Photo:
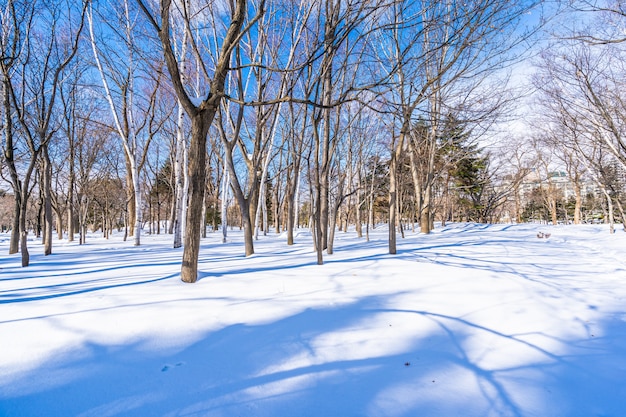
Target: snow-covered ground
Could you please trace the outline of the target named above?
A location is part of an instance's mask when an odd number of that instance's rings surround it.
[[[19,255],[8,255],[8,235],[0,234],[0,416],[317,416],[623,416],[626,409],[626,235],[621,229],[611,236],[604,225],[567,226],[451,224],[428,235],[406,233],[395,256],[387,255],[386,228],[376,228],[369,243],[352,233],[338,233],[335,255],[325,256],[326,265],[316,266],[309,233],[301,232],[290,248],[279,235],[262,236],[256,243],[256,255],[244,258],[240,233],[230,232],[230,243],[220,244],[221,234],[210,235],[202,244],[199,282],[191,285],[178,281],[181,249],[171,250],[171,236],[144,236],[141,247],[115,238],[90,237],[87,245],[54,241],[53,255],[44,258],[40,243],[31,242],[31,267],[21,269]],[[552,233],[548,239],[537,239],[537,231]]]

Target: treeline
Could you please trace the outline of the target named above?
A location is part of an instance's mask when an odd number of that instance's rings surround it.
[[[213,1],[131,0],[68,2],[48,0],[9,0],[2,6],[1,65],[3,154],[1,172],[8,186],[2,202],[11,202],[11,253],[21,252],[24,267],[29,263],[27,236],[29,230],[41,231],[46,254],[51,253],[53,233],[83,242],[88,226],[102,228],[105,234],[123,227],[139,246],[142,231],[173,234],[173,247],[184,246],[181,276],[184,281],[195,282],[200,238],[207,228],[216,229],[230,219],[244,230],[246,256],[254,253],[254,237],[271,229],[287,231],[287,244],[292,244],[296,225],[312,227],[318,262],[333,251],[334,232],[355,224],[359,236],[379,221],[389,222],[389,252],[395,254],[396,232],[417,223],[424,234],[432,230],[435,219],[495,221],[511,188],[503,187],[504,174],[491,167],[492,156],[476,145],[515,100],[507,84],[510,66],[518,60],[532,34],[525,20],[543,2],[490,0],[480,2],[372,0],[253,0]]]
[[[559,30],[558,34],[537,58],[534,84],[538,90],[536,103],[539,111],[534,121],[538,126],[528,143],[534,149],[538,167],[547,173],[547,167],[558,165],[571,184],[574,191],[570,198],[565,198],[555,185],[556,178],[548,176],[547,186],[541,191],[554,224],[565,212],[565,221],[571,220],[575,223],[590,220],[589,211],[596,220],[601,217],[609,224],[612,233],[615,221],[620,219],[626,231],[624,205],[626,201],[626,104],[624,92],[626,76],[626,39],[623,28],[626,21],[626,12],[623,1],[592,2],[581,2],[572,3],[570,24]],[[568,220],[567,205],[572,207],[572,215]],[[589,192],[589,183],[593,184],[594,192]],[[602,200],[601,208],[596,208],[599,204],[593,200]]]

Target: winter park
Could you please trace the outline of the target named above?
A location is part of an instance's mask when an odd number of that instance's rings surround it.
[[[235,416],[266,417],[553,417],[624,416],[626,408],[626,212],[626,8],[616,0],[415,1],[401,0],[0,0],[0,417]]]
[[[397,256],[386,253],[387,230],[377,229],[368,243],[349,232],[338,236],[337,252],[319,267],[310,246],[310,236],[297,236],[295,245],[287,249],[280,234],[257,241],[257,254],[247,258],[241,253],[242,235],[223,245],[215,233],[203,241],[199,280],[193,287],[178,280],[181,252],[172,250],[168,236],[147,236],[140,247],[130,246],[118,237],[89,239],[87,245],[59,244],[51,258],[43,260],[41,245],[34,245],[32,267],[21,269],[18,258],[6,256],[7,235],[0,235],[1,262],[0,323],[0,406],[2,416],[460,416],[621,416],[625,406],[626,338],[624,231],[609,235],[606,225],[540,227],[552,233],[549,239],[537,239],[537,225],[487,225],[467,223],[437,228],[429,235],[409,234],[399,242]]]

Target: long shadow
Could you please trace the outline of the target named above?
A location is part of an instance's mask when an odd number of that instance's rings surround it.
[[[131,251],[125,252],[114,250],[109,253],[90,251],[82,253],[83,257],[89,256],[89,259],[81,261],[68,253],[46,260],[49,270],[41,276],[47,278],[41,285],[32,285],[31,279],[41,279],[28,270],[11,268],[6,271],[17,276],[0,279],[0,281],[16,281],[23,280],[31,284],[17,288],[0,290],[0,304],[34,301],[69,296],[119,287],[139,285],[165,280],[179,276],[179,273],[169,274],[155,273],[148,279],[137,280],[132,277],[132,273],[144,267],[178,267],[180,260],[179,254],[172,254],[170,249],[159,248],[151,250],[154,254],[152,262],[146,263],[145,255]],[[221,247],[221,251],[210,252],[206,250],[201,253],[199,264],[199,279],[282,270],[295,269],[316,264],[313,259],[293,256],[292,262],[282,262],[278,265],[270,258],[276,254],[257,255],[247,258],[242,254],[233,254]],[[95,277],[115,271],[115,276]],[[34,291],[47,293],[44,295],[29,295]],[[43,283],[45,281],[52,281],[52,283]],[[81,280],[74,280],[78,276]],[[293,249],[296,254],[298,249]],[[129,271],[126,275],[125,270]]]
[[[179,274],[171,274],[165,276],[149,279],[134,281],[129,280],[124,282],[106,285],[91,286],[87,288],[75,289],[69,289],[63,292],[51,293],[45,295],[33,296],[21,296],[12,294],[6,295],[0,295],[0,304],[5,304],[20,303],[64,297],[116,288],[141,285],[170,279],[178,275]],[[69,284],[59,284],[57,285],[37,287],[39,289],[49,290],[52,291],[56,288],[65,289]],[[91,284],[95,281],[86,281],[81,284]],[[72,283],[72,286],[82,283]],[[11,290],[17,292],[21,290]]]
[[[542,415],[576,416],[589,415],[621,415],[626,399],[623,377],[626,370],[626,324],[619,315],[593,325],[587,339],[562,340],[562,347],[546,346],[458,317],[429,311],[392,308],[395,295],[364,297],[352,303],[330,308],[312,308],[266,323],[229,325],[219,330],[207,333],[198,341],[175,352],[148,348],[154,342],[143,340],[119,344],[87,343],[79,350],[51,358],[36,369],[0,387],[0,414],[7,417],[52,416],[144,416],[167,415],[221,416],[241,415],[262,416],[392,416],[396,417],[429,416],[509,416],[518,417]],[[535,353],[513,361],[513,366],[495,367],[483,361],[470,348],[470,341],[485,334]],[[431,322],[433,326],[418,326],[409,335],[400,323]],[[371,350],[370,338],[376,339],[378,349]],[[368,338],[359,338],[359,331],[369,330]]]
[[[466,335],[448,329],[428,335],[416,334],[400,335],[409,341],[405,348],[398,349],[392,340],[379,342],[386,345],[382,352],[373,353],[367,352],[366,340],[356,340],[343,347],[325,344],[329,335],[349,333],[388,312],[374,308],[388,301],[386,297],[368,297],[351,304],[333,308],[309,309],[271,323],[258,325],[235,324],[205,336],[202,340],[175,354],[146,353],[142,343],[116,347],[114,351],[104,345],[89,344],[81,355],[57,358],[32,373],[62,375],[62,369],[74,369],[73,376],[38,389],[35,382],[28,394],[3,396],[0,409],[8,416],[32,416],[46,410],[47,416],[84,415],[229,415],[380,415],[379,410],[398,384],[406,384],[417,389],[431,389],[432,377],[449,365],[473,369],[459,353]],[[490,383],[496,387],[497,398],[476,393],[484,403],[480,409],[496,408],[516,416],[521,415],[516,404],[508,396],[507,389],[494,380]],[[415,398],[407,398],[404,412],[396,415],[407,416],[434,411],[437,407]],[[32,376],[26,375],[17,385],[22,384]],[[142,381],[136,386],[127,381]],[[97,363],[107,363],[105,368]]]
[[[7,320],[0,320],[0,324],[12,323],[19,322],[34,321],[42,319],[60,318],[80,315],[86,313],[105,313],[121,309],[148,307],[154,306],[155,302],[136,302],[132,303],[120,303],[113,306],[88,308],[72,311],[62,312],[40,315],[25,316],[20,318]],[[225,297],[200,297],[196,298],[192,297],[188,297],[183,299],[169,299],[165,301],[159,302],[159,304],[164,305],[182,302],[213,301],[230,301],[234,304],[241,301],[241,299],[237,299]]]
[[[63,248],[69,251],[54,253],[50,256],[38,255],[33,255],[31,264],[28,268],[16,267],[5,268],[2,274],[11,274],[15,276],[0,276],[0,281],[12,281],[26,279],[38,279],[62,276],[85,275],[85,268],[89,268],[89,272],[104,272],[114,270],[120,267],[163,266],[180,264],[180,252],[170,248],[153,247],[137,250],[137,246],[123,249],[103,249],[95,246],[85,250],[84,246],[82,251],[78,253],[71,252],[71,248]],[[145,252],[148,250],[153,254],[152,259],[155,260],[147,265]],[[38,276],[37,271],[45,267],[45,273]],[[104,265],[112,265],[105,268]]]
[[[487,327],[466,318],[422,309],[393,306],[395,294],[359,298],[352,303],[327,308],[315,307],[267,322],[257,322],[253,316],[247,323],[232,324],[200,335],[197,342],[181,346],[178,351],[159,349],[159,338],[119,342],[87,341],[85,345],[50,358],[35,369],[10,380],[0,378],[0,416],[123,416],[185,415],[220,416],[242,415],[257,416],[458,416],[557,416],[621,415],[626,404],[626,313],[606,313],[598,322],[587,325],[589,336],[564,338],[554,334],[533,334],[554,343],[541,343],[534,338]],[[463,254],[463,247],[497,248],[518,241],[504,239],[427,242],[419,238],[402,245],[398,257],[411,262],[433,262],[441,265],[511,274],[529,280],[544,283],[554,292],[571,294],[578,289],[549,282],[572,270],[551,262],[547,253],[545,264],[477,256],[472,252]],[[470,346],[483,336],[520,348],[527,356],[512,359],[506,366],[495,366],[477,356]],[[223,253],[223,272],[228,275],[305,267],[314,263],[293,259],[281,265],[257,265],[265,256],[249,259],[253,267],[240,267],[236,257]],[[174,278],[175,274],[135,282],[129,281],[8,302],[34,301]],[[434,324],[404,335],[406,327],[391,325],[393,320]],[[387,254],[336,260],[336,262],[359,262],[393,257]],[[368,337],[378,340],[379,349],[370,350],[369,339],[359,339],[360,332],[368,330]],[[50,322],[62,325],[64,315],[59,314]],[[198,314],[212,314],[208,306]],[[268,300],[279,308],[281,300]],[[162,314],[169,314],[169,306],[163,306]]]
[[[578,248],[574,246],[553,246],[547,250],[545,245],[550,243],[544,240],[539,240],[534,237],[534,226],[521,227],[517,226],[505,226],[504,229],[515,227],[521,232],[516,237],[485,239],[466,239],[466,228],[457,236],[447,236],[437,235],[429,236],[427,245],[425,239],[416,240],[410,243],[403,243],[395,257],[413,262],[429,263],[469,270],[482,270],[497,274],[510,274],[526,280],[557,289],[562,286],[562,280],[571,276],[571,266],[573,262],[580,263],[581,259],[571,253],[577,253]],[[530,263],[524,254],[530,254],[535,261]],[[626,269],[612,267],[612,271],[623,271]],[[353,258],[354,262],[364,260],[363,258]],[[570,257],[571,261],[561,261]],[[481,250],[474,250],[475,247],[481,247]]]

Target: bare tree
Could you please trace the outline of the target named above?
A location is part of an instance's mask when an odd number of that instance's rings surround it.
[[[12,107],[12,99],[13,91],[11,78],[15,72],[25,40],[26,34],[23,28],[32,17],[34,11],[12,0],[7,2],[5,7],[1,12],[2,23],[1,27],[2,33],[0,38],[1,44],[0,69],[1,67],[3,122],[3,161],[10,173],[10,182],[14,192],[14,211],[9,250],[10,255],[19,251],[20,238],[20,218],[23,207],[21,198],[23,184],[16,167],[16,135],[14,125],[14,111]]]
[[[618,0],[608,0],[604,1],[592,0],[573,0],[568,2],[570,7],[574,12],[592,16],[596,22],[590,28],[586,28],[582,30],[573,30],[573,35],[566,35],[567,38],[583,42],[588,44],[599,45],[626,43],[626,36],[624,36],[624,26],[626,19],[626,8],[623,2]]]
[[[388,70],[395,88],[385,95],[385,107],[395,115],[390,159],[389,232],[389,252],[395,253],[395,230],[398,186],[396,178],[397,159],[407,146],[412,154],[420,147],[420,156],[412,159],[413,180],[423,232],[428,233],[432,227],[432,189],[438,174],[435,170],[435,163],[445,119],[451,115],[475,126],[485,125],[494,118],[497,109],[503,106],[505,97],[488,92],[487,75],[497,75],[498,71],[518,58],[516,54],[507,54],[505,49],[515,50],[529,35],[523,31],[515,31],[522,17],[536,6],[537,2],[513,2],[493,0],[485,2],[397,2],[386,17],[391,28],[381,40],[381,60],[391,63]],[[420,121],[424,124],[423,135],[411,135],[412,127]],[[425,176],[418,176],[416,163],[425,164]],[[421,137],[419,144],[414,141]]]
[[[546,141],[536,137],[533,141],[533,147],[537,156],[538,170],[541,176],[542,182],[541,192],[549,211],[552,224],[556,225],[558,220],[557,207],[557,201],[562,198],[561,192],[557,187],[555,181],[557,172],[554,171],[554,164],[553,160],[554,156],[554,149],[544,145]]]
[[[557,40],[542,53],[534,83],[539,91],[539,102],[543,110],[540,124],[552,139],[552,146],[565,157],[564,162],[567,167],[575,167],[576,172],[583,170],[592,178],[605,196],[612,225],[613,205],[621,211],[620,190],[615,189],[613,167],[616,163],[622,170],[626,168],[626,107],[622,93],[626,71],[624,64],[626,39],[623,34],[626,14],[622,2],[612,1],[601,2],[586,0],[569,2],[572,11],[585,17],[586,26],[582,29],[565,26],[566,30],[556,35]],[[578,186],[576,186],[576,206],[579,206]],[[578,174],[570,174],[575,184]]]
[[[20,12],[11,1],[8,17],[11,23],[18,26],[12,29],[14,38],[13,47],[20,45],[18,62],[10,62],[15,68],[9,66],[2,60],[1,69],[10,107],[6,107],[9,114],[16,114],[30,159],[21,181],[12,156],[6,157],[13,180],[16,199],[20,200],[19,218],[20,248],[22,255],[22,266],[29,266],[29,256],[27,241],[26,208],[30,195],[31,179],[38,160],[42,157],[44,169],[43,183],[46,227],[45,225],[44,254],[50,254],[52,249],[51,168],[48,145],[56,129],[58,121],[55,117],[57,95],[63,72],[76,55],[88,1],[83,2],[79,9],[68,4],[67,10],[56,4],[33,1]],[[7,138],[7,147],[12,139]]]
[[[68,241],[73,241],[76,233],[78,206],[75,193],[77,182],[76,164],[80,162],[77,159],[77,150],[90,133],[90,125],[99,107],[88,90],[81,88],[81,77],[87,65],[77,63],[68,72],[59,91],[59,97],[61,104],[63,121],[60,130],[66,139],[61,149],[65,151],[65,156],[62,163],[66,167],[65,178],[65,185],[66,225]]]
[[[127,174],[128,210],[131,220],[130,235],[134,237],[134,244],[139,246],[142,223],[142,201],[140,173],[145,162],[151,140],[154,136],[149,130],[149,124],[152,119],[160,86],[160,75],[159,61],[155,64],[147,60],[144,52],[140,54],[138,50],[139,46],[136,40],[136,16],[139,12],[132,11],[129,0],[124,0],[119,8],[120,12],[116,14],[113,20],[123,24],[121,31],[113,31],[120,33],[121,39],[107,42],[109,47],[118,48],[119,52],[107,54],[105,61],[99,48],[94,29],[93,7],[88,14],[89,28],[91,45],[96,65],[99,71],[105,97],[108,103],[113,121],[113,127],[120,137],[126,159]],[[120,52],[124,52],[122,56],[117,56]],[[157,77],[150,77],[155,72]]]
[[[354,92],[362,89],[373,80],[368,78],[357,81],[364,72],[362,56],[366,53],[371,34],[379,24],[375,18],[388,3],[383,1],[352,1],[344,4],[340,1],[327,1],[319,6],[317,28],[321,34],[319,44],[310,49],[321,56],[318,66],[313,60],[308,67],[308,73],[312,78],[312,100],[314,104],[311,115],[311,132],[313,136],[312,151],[312,174],[313,198],[314,240],[318,264],[323,264],[323,251],[329,247],[331,211],[330,182],[335,153],[340,140],[341,106],[352,98]]]
[[[189,151],[189,209],[187,213],[181,276],[182,281],[191,283],[196,282],[198,275],[197,268],[200,244],[202,213],[206,183],[206,150],[207,134],[220,107],[224,96],[224,84],[230,68],[231,54],[241,40],[242,35],[263,13],[263,1],[259,6],[259,14],[244,27],[247,10],[247,0],[237,0],[232,4],[230,22],[226,31],[220,38],[221,42],[217,39],[214,40],[221,44],[218,60],[209,81],[209,87],[200,103],[192,99],[185,86],[184,79],[180,71],[180,66],[172,47],[170,24],[172,0],[162,0],[158,10],[158,18],[143,0],[137,1],[160,39],[166,63],[175,92],[191,121],[191,141]],[[198,43],[190,40],[196,49]],[[183,16],[187,22],[192,17]]]
[[[287,173],[286,174],[285,195],[287,207],[286,223],[287,233],[287,245],[294,245],[294,230],[298,224],[298,197],[302,175],[301,171],[303,162],[307,158],[304,154],[306,147],[305,137],[307,129],[308,113],[307,115],[308,107],[304,106],[297,109],[294,103],[289,103],[289,110],[286,117],[286,121],[283,134],[287,137],[288,157]]]
[[[607,216],[611,232],[614,231],[613,209],[615,204],[624,218],[623,209],[620,199],[620,191],[616,186],[616,172],[615,165],[621,166],[623,171],[623,161],[618,158],[613,147],[609,146],[606,141],[606,133],[600,124],[590,123],[585,116],[586,112],[579,112],[586,100],[584,94],[572,87],[576,85],[565,81],[570,78],[562,78],[567,72],[556,72],[555,62],[545,63],[537,80],[545,80],[546,74],[552,74],[552,83],[547,83],[542,86],[539,103],[548,111],[543,114],[545,135],[550,139],[546,142],[555,153],[563,155],[562,159],[569,172],[574,184],[576,196],[575,213],[575,221],[580,219],[580,208],[582,204],[582,187],[580,180],[583,170],[593,180],[602,193],[607,203]]]

